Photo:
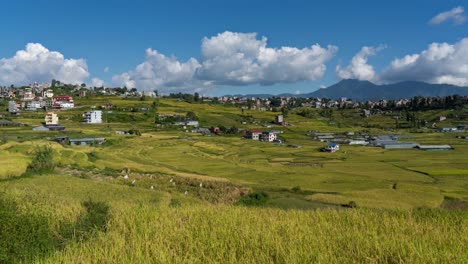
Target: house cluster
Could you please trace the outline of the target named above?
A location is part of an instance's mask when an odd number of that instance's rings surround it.
[[[356,145],[368,145],[371,140],[371,136],[361,133],[356,133],[351,131],[344,133],[340,133],[340,134],[328,132],[309,131],[307,135],[312,137],[315,140],[322,142],[330,142],[343,144]]]
[[[192,127],[198,127],[199,125],[199,121],[193,120],[186,120],[184,121],[178,121],[173,123],[173,125],[177,126],[181,126],[185,128],[189,126]]]
[[[48,112],[47,112],[41,126],[34,127],[32,130],[35,131],[61,131],[66,130],[64,126],[59,124],[59,117],[57,113],[57,112],[50,111]],[[83,122],[87,124],[95,124],[102,123],[102,111],[97,110],[95,111],[89,111],[84,113],[83,116]]]
[[[277,135],[282,132],[280,131],[272,131],[252,130],[247,130],[244,135],[246,139],[263,141],[267,142],[271,142],[282,143],[281,139],[279,139]]]
[[[71,109],[75,107],[74,101],[72,97],[73,96],[65,96],[59,95],[61,96],[53,96],[52,104],[52,108],[57,109]]]
[[[468,125],[466,124],[459,124],[459,125],[451,127],[443,127],[439,128],[439,131],[445,133],[457,133],[464,132],[468,131]]]
[[[349,132],[342,134],[328,133],[312,132],[308,134],[314,139],[323,142],[328,142],[330,143],[327,147],[322,150],[332,152],[338,151],[339,147],[338,143],[352,145],[360,145],[365,146],[380,147],[386,149],[413,149],[415,148],[423,150],[449,150],[453,148],[449,145],[426,145],[420,144],[416,142],[404,142],[399,140],[403,138],[398,135],[382,135],[372,136],[365,134],[357,134],[353,132]]]
[[[216,98],[219,103],[226,104],[230,104],[237,105],[244,109],[247,109],[263,111],[271,111],[275,109],[286,107],[291,108],[299,107],[312,108],[357,108],[376,109],[385,108],[389,105],[389,101],[385,100],[361,102],[357,102],[347,98],[341,98],[338,100],[334,100],[318,98],[304,98],[291,96],[285,97],[271,97],[267,98],[261,97],[224,96],[222,97]],[[409,104],[411,101],[407,99],[402,99],[391,102],[397,107],[403,107]]]
[[[8,113],[15,115],[19,114],[22,110],[27,111],[35,111],[39,109],[51,109],[49,108],[58,109],[71,109],[75,107],[73,99],[71,96],[53,96],[53,92],[50,92],[51,97],[38,97],[28,96],[27,100],[23,99],[20,101],[10,100],[8,104]],[[31,100],[28,98],[33,98]]]

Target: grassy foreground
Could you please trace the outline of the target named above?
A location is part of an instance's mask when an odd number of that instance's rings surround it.
[[[7,263],[264,263],[466,263],[468,238],[468,213],[464,211],[448,211],[439,209],[393,210],[366,209],[288,210],[220,205],[208,205],[176,194],[149,190],[68,176],[42,175],[16,179],[3,182],[0,194],[0,206],[2,245],[0,252],[0,262]],[[175,206],[171,203],[175,198],[181,203]]]
[[[261,209],[235,208],[222,206],[156,210],[146,207],[117,213],[109,223],[109,233],[101,233],[89,243],[79,243],[71,245],[64,251],[44,261],[48,263],[78,263],[248,263],[397,263],[462,263],[468,259],[466,248],[468,237],[462,235],[468,232],[468,213],[450,213],[427,210],[413,211],[384,211],[363,209],[347,211],[328,210],[311,212],[303,211],[283,211],[275,209]]]

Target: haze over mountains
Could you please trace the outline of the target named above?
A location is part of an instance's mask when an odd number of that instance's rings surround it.
[[[368,100],[375,101],[383,99],[392,100],[407,98],[411,98],[416,96],[431,97],[439,97],[454,95],[468,95],[468,87],[462,87],[446,84],[431,84],[423,82],[413,81],[398,82],[398,83],[382,85],[378,85],[368,81],[363,81],[352,79],[346,79],[348,80],[343,80],[329,87],[320,89],[311,93],[295,95],[293,94],[281,94],[276,96],[315,97],[320,98],[339,99],[345,97],[357,101],[366,101]],[[258,94],[254,95],[247,95],[254,97],[270,97],[274,95],[262,94]]]

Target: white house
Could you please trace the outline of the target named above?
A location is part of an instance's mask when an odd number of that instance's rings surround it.
[[[175,122],[174,125],[181,126],[189,126],[198,127],[199,125],[199,121],[192,120],[188,120],[188,121]]]
[[[269,131],[267,132],[263,132],[260,137],[261,137],[262,142],[263,141],[272,142],[277,139],[277,134],[272,132],[273,131]]]
[[[34,99],[35,97],[34,93],[33,93],[31,88],[25,88],[24,94],[23,96],[23,100],[26,101],[30,101]]]
[[[247,130],[245,137],[249,139],[255,140],[259,140],[261,135],[262,135],[263,132],[260,130],[249,130],[248,132]]]
[[[84,122],[85,123],[91,124],[102,123],[102,111],[98,110],[95,110],[93,111],[86,112],[83,114]]]
[[[54,96],[53,90],[51,89],[46,89],[48,90],[44,90],[43,93],[43,97],[46,98],[53,98]]]
[[[36,110],[41,108],[42,106],[41,107],[41,102],[37,101],[32,101],[28,102],[26,106],[27,110],[33,111],[37,111]]]
[[[19,112],[19,110],[16,102],[14,101],[9,101],[8,106],[8,112],[12,114],[15,114]]]
[[[325,151],[330,152],[335,152],[339,150],[339,145],[335,143],[331,143],[333,144],[329,144],[325,149]]]

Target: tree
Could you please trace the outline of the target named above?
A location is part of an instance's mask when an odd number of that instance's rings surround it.
[[[200,98],[199,93],[195,92],[194,95],[194,101],[197,102],[201,99]]]
[[[154,123],[157,123],[158,121],[159,115],[158,115],[159,99],[157,98],[154,99],[156,100],[153,100],[152,106],[154,110]],[[157,93],[157,90],[156,91]]]
[[[285,107],[283,107],[282,106],[281,111],[284,117],[288,117],[287,116],[289,112],[289,109]]]
[[[192,121],[198,120],[198,117],[197,116],[194,112],[190,111],[188,112],[187,112],[186,116],[186,120],[194,120]]]

